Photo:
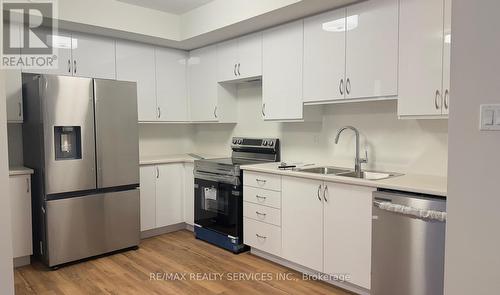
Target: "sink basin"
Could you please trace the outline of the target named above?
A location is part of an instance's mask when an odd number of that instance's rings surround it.
[[[371,180],[378,180],[385,179],[402,175],[402,174],[383,172],[367,171],[363,171],[359,174],[353,171],[348,172],[335,174],[338,176],[349,177],[362,179]]]
[[[351,171],[352,170],[334,167],[315,167],[313,168],[298,169],[297,171],[302,172],[310,173],[327,175],[330,174],[334,174],[336,175],[342,173],[347,173]]]

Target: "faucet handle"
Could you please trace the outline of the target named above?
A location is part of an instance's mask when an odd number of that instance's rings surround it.
[[[368,163],[368,154],[366,148],[365,151],[365,158],[364,159],[360,159],[360,162],[363,163]]]

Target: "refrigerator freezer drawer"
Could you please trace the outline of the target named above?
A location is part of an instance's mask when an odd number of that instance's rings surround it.
[[[106,253],[139,245],[140,233],[140,212],[139,189],[124,191],[57,200],[47,202],[47,252],[48,263],[50,267]]]

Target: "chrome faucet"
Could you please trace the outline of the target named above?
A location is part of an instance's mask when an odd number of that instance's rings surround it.
[[[369,162],[368,161],[368,157],[366,149],[365,152],[365,158],[363,159],[360,158],[359,135],[359,131],[354,127],[350,126],[346,126],[339,129],[335,138],[335,144],[338,144],[340,136],[343,131],[347,129],[354,131],[356,138],[356,149],[355,168],[355,172],[357,175],[361,175],[361,164]]]

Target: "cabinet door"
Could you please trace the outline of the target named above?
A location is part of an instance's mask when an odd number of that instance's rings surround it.
[[[7,118],[8,122],[13,122],[22,123],[23,119],[23,112],[22,89],[22,79],[20,70],[5,70],[5,86],[6,96],[7,114]]]
[[[362,98],[396,96],[398,92],[398,0],[373,0],[347,7],[346,66],[346,98]]]
[[[156,180],[158,175],[156,166],[140,166],[140,209],[141,231],[144,231],[156,228]]]
[[[310,102],[343,99],[345,94],[345,43],[346,9],[341,9],[304,19],[304,102]]]
[[[238,43],[237,39],[232,40],[221,43],[216,45],[217,55],[217,78],[218,82],[221,82],[233,80],[240,78],[237,72],[238,56]]]
[[[376,189],[364,187],[334,183],[325,183],[324,222],[324,272],[331,275],[338,274],[348,274],[352,277],[350,283],[363,287],[370,290],[371,256],[371,225],[372,193]]]
[[[268,30],[263,33],[263,101],[262,112],[264,120],[303,120],[302,80],[303,66],[303,21],[301,20]]]
[[[115,42],[113,39],[89,35],[72,33],[72,42],[73,76],[108,79],[116,79],[115,54]]]
[[[23,175],[19,176],[11,176],[9,179],[9,189],[11,208],[11,218],[13,253],[14,258],[32,255],[33,254],[32,247],[32,222],[30,176],[28,175]]]
[[[158,176],[156,186],[156,227],[162,227],[172,225],[183,222],[183,177],[183,164],[178,163],[174,164],[161,165],[157,166],[158,170]]]
[[[442,89],[443,95],[443,102],[442,111],[443,115],[449,115],[450,93],[450,76],[451,70],[450,66],[451,62],[451,41],[452,43],[451,34],[451,18],[452,0],[445,0],[444,3],[444,40],[443,63],[443,85]]]
[[[116,76],[117,80],[121,80],[137,82],[138,116],[138,121],[156,121],[158,118],[158,114],[156,96],[155,67],[155,56],[154,47],[137,43],[133,43],[124,41],[117,41],[116,46]]]
[[[217,79],[217,63],[216,46],[210,46],[199,49],[190,52],[190,56],[188,64],[190,107],[192,121],[217,121],[217,104],[218,100]]]
[[[238,39],[238,62],[237,69],[238,77],[242,79],[246,79],[254,77],[262,76],[262,32],[257,33],[242,37]]]
[[[187,77],[187,62],[188,56],[186,51],[163,48],[156,48],[156,75],[157,99],[159,115],[159,121],[166,121],[174,122],[183,121],[189,121],[188,114]]]
[[[399,116],[424,116],[441,115],[441,105],[440,96],[442,87],[443,61],[443,0],[400,0],[400,43],[399,78],[399,91],[398,112]]]
[[[323,271],[323,202],[321,192],[322,181],[288,177],[282,177],[282,196],[283,200],[282,207],[282,232],[283,258],[317,271]]]
[[[33,73],[48,74],[57,75],[66,75],[71,76],[73,72],[72,51],[72,42],[71,33],[62,31],[58,31],[57,33],[51,33],[47,32],[47,39],[48,44],[52,44],[54,54],[57,58],[56,59],[57,66],[55,68],[47,69],[32,69],[23,67],[22,72]],[[28,53],[23,53],[23,55],[29,55]]]
[[[190,225],[194,225],[194,175],[193,173],[194,167],[192,163],[185,163],[184,166],[184,221]]]

